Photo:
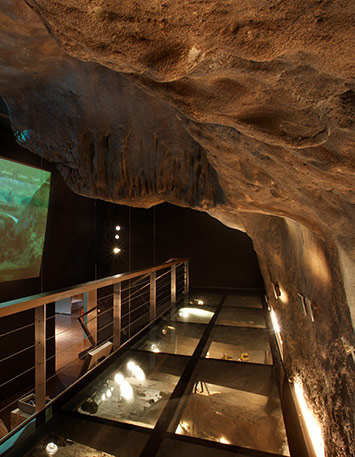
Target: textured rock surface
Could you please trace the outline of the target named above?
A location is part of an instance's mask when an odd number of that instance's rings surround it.
[[[31,130],[26,147],[56,163],[71,188],[79,193],[131,205],[149,206],[164,201],[205,210],[228,225],[246,230],[253,240],[259,259],[270,301],[280,321],[285,351],[285,365],[290,379],[301,379],[315,414],[322,424],[327,456],[350,456],[354,443],[354,376],[341,343],[342,336],[354,344],[350,310],[355,322],[354,247],[355,198],[354,194],[355,90],[353,56],[355,7],[353,2],[330,0],[311,2],[304,0],[213,1],[149,2],[138,1],[26,0],[33,10],[20,0],[3,0],[0,6],[0,90],[9,107],[13,130]],[[300,313],[297,292],[309,298],[314,309],[315,323]],[[284,292],[282,299],[274,300],[270,282],[278,282]]]

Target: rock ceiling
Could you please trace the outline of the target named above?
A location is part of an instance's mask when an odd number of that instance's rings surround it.
[[[0,88],[9,108],[13,131],[30,130],[25,147],[57,164],[67,183],[75,192],[124,204],[148,207],[163,201],[207,211],[228,225],[246,230],[253,239],[267,287],[278,271],[278,278],[303,285],[305,292],[326,301],[337,319],[334,341],[339,339],[340,331],[353,339],[349,310],[354,306],[355,289],[353,279],[355,254],[354,231],[355,214],[354,173],[355,114],[354,39],[355,3],[342,0],[243,0],[239,2],[232,0],[157,0],[152,2],[128,0],[2,0],[0,7]],[[313,287],[297,269],[289,277],[280,266],[281,256],[297,259],[298,269],[309,268],[313,276]],[[350,432],[337,429],[333,455],[339,455],[339,445],[348,450]],[[288,348],[295,350],[288,366],[306,369],[295,355],[303,343],[295,334]],[[341,347],[334,342],[337,352],[331,365],[339,364]],[[306,370],[316,373],[319,361],[314,360]],[[351,412],[335,420],[349,423]],[[315,340],[322,340],[318,351],[327,343],[319,332]],[[293,316],[280,309],[286,324]],[[318,395],[319,416],[323,399]],[[335,383],[329,395],[336,397]],[[332,333],[329,321],[325,327]]]

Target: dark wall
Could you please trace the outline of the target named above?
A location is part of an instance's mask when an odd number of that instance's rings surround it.
[[[260,272],[257,259],[250,238],[244,233],[227,227],[206,213],[184,208],[175,207],[171,205],[163,204],[156,207],[157,261],[163,260],[164,254],[169,248],[170,257],[190,257],[190,274],[192,286],[238,288],[263,288],[263,282]]]
[[[11,132],[0,130],[0,156],[47,170],[52,172],[51,189],[45,242],[43,256],[41,277],[16,281],[0,282],[0,302],[61,288],[70,285],[87,281],[95,277],[95,256],[96,244],[94,219],[95,211],[95,201],[77,195],[70,191],[53,165],[17,145]],[[34,314],[32,310],[0,319],[0,402],[9,397],[16,392],[26,392],[34,382],[34,370],[32,369],[34,362]],[[47,334],[48,340],[46,345],[47,353],[47,374],[51,375],[55,370],[54,345],[54,340],[52,336],[54,332],[54,304],[48,304],[47,309]],[[16,378],[11,382],[7,381]]]
[[[0,135],[0,156],[47,170],[52,172],[52,177],[46,235],[44,247],[41,277],[17,281],[4,282],[0,283],[0,302],[45,291],[54,290],[59,288],[93,279],[95,275],[95,250],[96,244],[94,219],[95,211],[95,201],[75,194],[69,190],[61,176],[54,165],[31,153],[17,144],[12,134],[2,131]]]
[[[171,257],[190,257],[190,278],[192,286],[258,289],[263,289],[263,281],[261,276],[257,259],[250,239],[246,234],[229,228],[207,214],[189,209],[178,207],[165,203],[150,209],[129,208],[116,205],[106,205],[104,211],[105,215],[101,214],[101,220],[104,221],[100,234],[101,238],[100,244],[101,250],[99,257],[100,262],[100,275],[107,275],[125,271],[130,269],[135,270],[148,266],[161,263]],[[115,244],[122,249],[118,256],[113,256],[112,251]],[[120,239],[115,242],[114,237],[115,233],[120,234]],[[122,229],[118,232],[114,229],[118,223]]]

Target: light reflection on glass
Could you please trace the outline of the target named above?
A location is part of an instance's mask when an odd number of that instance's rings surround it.
[[[202,309],[196,308],[181,308],[179,311],[179,317],[187,318],[192,317],[198,317],[211,318],[214,313],[210,311]]]
[[[143,371],[135,362],[131,361],[127,363],[127,368],[133,375],[135,377],[140,381],[144,381],[145,379],[145,375]]]

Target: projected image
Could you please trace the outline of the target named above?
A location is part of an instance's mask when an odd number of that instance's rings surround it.
[[[0,158],[0,281],[8,281],[39,276],[40,270],[46,225],[49,198],[51,173],[31,167]]]

